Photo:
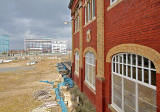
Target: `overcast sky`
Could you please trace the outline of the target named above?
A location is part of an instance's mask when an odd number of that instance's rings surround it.
[[[12,49],[16,49],[23,48],[24,38],[30,35],[37,37],[42,36],[52,38],[57,38],[61,39],[62,38],[68,40],[71,38],[71,25],[64,25],[63,21],[67,20],[71,20],[70,17],[70,12],[68,8],[69,0],[0,0],[0,34],[9,34],[10,36],[10,45]]]

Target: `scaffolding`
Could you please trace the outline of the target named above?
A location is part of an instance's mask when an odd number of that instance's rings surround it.
[[[26,51],[26,52],[31,53],[51,53],[52,47],[52,39],[48,38],[35,38],[29,39],[31,38],[25,38],[24,41],[24,47]]]
[[[2,53],[7,54],[9,51],[9,36],[7,35],[0,35],[0,54],[4,54]]]

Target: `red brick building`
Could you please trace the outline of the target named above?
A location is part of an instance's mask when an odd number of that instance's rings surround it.
[[[73,43],[72,50],[72,68],[73,78],[80,90],[86,94],[90,100],[95,106],[97,112],[160,112],[160,0],[70,0],[69,7],[71,9],[72,23],[72,30],[73,28],[72,37]]]

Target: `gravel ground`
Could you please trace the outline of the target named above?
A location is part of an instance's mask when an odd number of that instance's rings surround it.
[[[0,112],[29,112],[34,109],[43,104],[43,102],[41,101],[35,100],[33,96],[33,93],[38,90],[42,90],[49,86],[46,84],[39,82],[41,80],[45,80],[52,81],[57,79],[57,72],[55,66],[56,63],[61,60],[56,60],[52,59],[44,58],[37,64],[32,66],[34,68],[31,69],[27,69],[31,67],[31,66],[26,66],[26,62],[30,61],[29,60],[17,62],[15,64],[14,62],[6,64],[0,64],[0,68],[7,69],[11,67],[12,69],[16,68],[16,70],[8,70],[4,72],[0,72]],[[19,67],[25,67],[25,69],[19,69]]]

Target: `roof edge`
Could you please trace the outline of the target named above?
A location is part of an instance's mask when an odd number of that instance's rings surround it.
[[[73,4],[73,1],[75,0],[70,0],[68,7],[70,10]]]

